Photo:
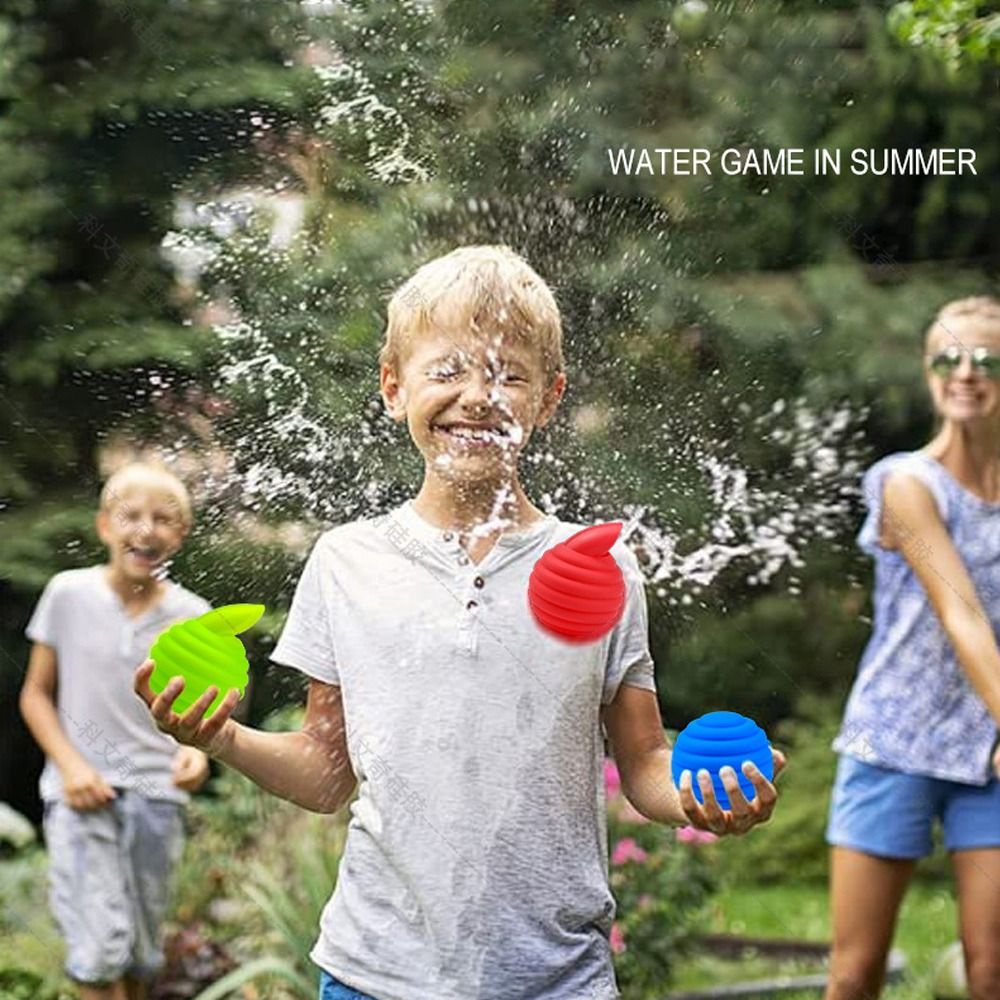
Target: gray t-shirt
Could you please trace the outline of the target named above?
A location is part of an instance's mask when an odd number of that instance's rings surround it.
[[[540,630],[527,605],[528,577],[543,552],[585,527],[549,516],[521,531],[504,533],[480,565],[471,564],[455,537],[422,520],[409,501],[382,518],[352,522],[323,533],[306,562],[274,660],[341,688],[349,753],[359,784],[334,893],[324,909],[312,961],[349,985],[382,1000],[610,1000],[618,996],[608,942],[616,907],[609,885],[601,705],[610,703],[622,682],[655,691],[643,579],[634,555],[621,540],[611,550],[628,584],[624,616],[606,638],[586,645],[568,644]]]
[[[171,762],[179,747],[174,738],[158,730],[146,706],[134,692],[132,675],[145,658],[157,636],[174,622],[203,614],[211,608],[208,602],[175,583],[169,583],[159,603],[136,617],[130,617],[106,577],[101,565],[57,573],[47,584],[25,629],[28,639],[54,647],[57,658],[57,711],[66,736],[109,785],[136,790],[147,797],[186,803],[191,796],[171,783]],[[38,792],[44,801],[63,800],[62,778],[52,759],[47,760],[40,779]]]

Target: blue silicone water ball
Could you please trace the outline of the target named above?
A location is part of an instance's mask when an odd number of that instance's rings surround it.
[[[678,734],[672,755],[672,774],[675,784],[679,789],[681,773],[688,768],[692,773],[692,790],[698,802],[704,804],[697,777],[698,770],[705,768],[711,774],[716,798],[723,809],[730,809],[729,798],[719,773],[721,768],[729,764],[734,770],[744,795],[749,802],[757,795],[754,786],[742,771],[742,763],[750,759],[769,781],[773,779],[773,759],[766,733],[753,720],[732,711],[714,711],[706,714],[693,721]]]

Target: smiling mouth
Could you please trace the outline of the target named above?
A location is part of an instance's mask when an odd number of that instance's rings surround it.
[[[126,554],[134,559],[149,566],[153,566],[159,563],[162,555],[159,550],[150,547],[134,546],[126,546]]]
[[[513,439],[509,431],[502,426],[472,427],[454,424],[446,425],[432,425],[432,430],[461,447],[472,447],[509,446]]]

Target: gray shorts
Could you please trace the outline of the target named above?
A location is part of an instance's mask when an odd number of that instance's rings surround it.
[[[63,802],[46,802],[43,824],[49,859],[49,903],[66,945],[65,972],[75,981],[95,984],[115,981],[125,975],[140,979],[152,978],[165,961],[158,942],[159,930],[168,906],[172,873],[184,846],[183,806],[175,802],[149,799],[133,790],[117,788],[118,797],[97,811],[77,811]]]

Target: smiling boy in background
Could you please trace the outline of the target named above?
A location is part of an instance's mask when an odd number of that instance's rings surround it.
[[[209,720],[201,717],[218,692],[213,686],[181,717],[171,707],[184,682],[175,678],[159,696],[149,688],[151,662],[136,670],[136,687],[162,729],[236,768],[270,791],[314,811],[335,812],[357,791],[334,893],[324,910],[312,958],[320,968],[323,1000],[610,1000],[618,995],[608,942],[616,905],[609,888],[602,729],[608,733],[628,800],[652,821],[740,833],[771,816],[776,790],[751,764],[746,770],[758,794],[747,804],[731,771],[723,776],[734,808],[723,813],[703,772],[704,808],[694,800],[689,773],[675,789],[649,654],[644,583],[635,555],[619,538],[611,550],[627,582],[623,617],[603,639],[584,645],[567,643],[539,629],[527,605],[528,576],[542,553],[584,528],[534,507],[519,482],[517,462],[533,431],[552,419],[565,389],[559,312],[550,289],[523,259],[505,247],[464,247],[424,265],[391,299],[380,371],[382,397],[391,418],[405,424],[426,466],[420,492],[384,517],[342,524],[323,534],[308,558],[273,659],[311,677],[302,731],[259,733],[228,718],[239,693],[232,690]]]
[[[21,715],[48,758],[38,786],[44,805],[43,825],[49,857],[49,900],[66,945],[65,972],[77,982],[82,1000],[136,1000],[145,996],[146,982],[164,962],[157,939],[167,902],[171,872],[183,849],[183,806],[209,775],[207,756],[158,731],[132,690],[132,672],[158,635],[174,621],[200,615],[211,608],[205,600],[160,576],[163,564],[177,552],[191,525],[191,504],[185,487],[171,472],[138,462],[113,474],[103,488],[95,527],[108,552],[108,563],[59,573],[48,582],[25,631],[33,646],[20,698]]]

